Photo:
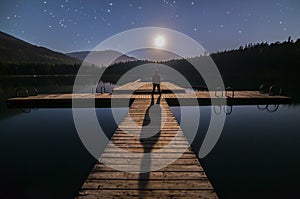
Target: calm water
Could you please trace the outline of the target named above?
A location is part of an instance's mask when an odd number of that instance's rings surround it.
[[[28,114],[21,111],[29,112],[25,108],[23,110],[9,110],[5,113],[1,112],[0,123],[0,151],[1,155],[0,172],[0,198],[74,198],[75,193],[76,194],[92,168],[95,160],[83,146],[77,134],[74,123],[71,109],[44,109],[32,110]],[[110,137],[116,128],[119,121],[115,122],[112,117],[111,109],[107,108],[97,109],[98,119],[106,135]],[[124,115],[128,109],[124,108],[117,108],[120,116]]]
[[[214,186],[218,194],[222,198],[299,198],[300,160],[300,106],[293,106],[281,105],[276,112],[270,112],[258,109],[257,106],[234,106],[231,114],[227,116],[224,128],[218,142],[209,155],[200,160],[207,174]],[[200,116],[200,129],[196,137],[192,143],[192,148],[198,153],[205,133],[209,123],[210,107],[201,107]],[[180,117],[180,108],[174,106],[173,110],[178,120]],[[182,107],[185,109],[192,109],[196,107]]]
[[[299,195],[300,163],[300,121],[300,106],[289,106],[281,105],[276,112],[270,112],[258,109],[257,106],[234,106],[231,114],[227,116],[224,128],[219,140],[215,147],[208,156],[200,160],[216,190],[221,198],[262,198],[295,197]],[[0,172],[0,198],[73,198],[78,191],[96,161],[91,157],[82,144],[77,134],[74,124],[71,109],[37,109],[27,113],[17,110],[8,110],[0,114],[0,151],[1,155]],[[208,126],[211,107],[200,107],[200,128],[196,137],[192,143],[193,149],[198,153],[200,147]],[[110,137],[117,126],[118,121],[113,121],[111,109],[107,108],[97,109],[98,120],[106,134]],[[173,111],[180,123],[181,108],[172,106]],[[127,109],[119,108],[118,110],[121,116],[125,114]],[[196,107],[180,107],[186,110],[191,110]]]

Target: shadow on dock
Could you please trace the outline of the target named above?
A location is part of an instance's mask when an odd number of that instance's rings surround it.
[[[141,165],[139,177],[139,182],[138,186],[139,190],[139,198],[141,199],[146,197],[147,196],[147,192],[146,192],[149,181],[150,174],[151,168],[151,154],[153,147],[157,142],[159,139],[161,133],[160,128],[161,130],[161,109],[160,104],[161,96],[160,96],[156,99],[156,103],[154,103],[154,97],[152,94],[151,101],[151,102],[145,113],[144,119],[143,121],[141,134],[140,141],[143,146],[143,151],[144,155],[141,162]]]

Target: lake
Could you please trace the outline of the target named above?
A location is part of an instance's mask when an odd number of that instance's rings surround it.
[[[220,198],[255,198],[266,197],[271,198],[280,196],[291,197],[298,195],[300,159],[298,153],[300,149],[300,136],[299,131],[300,105],[280,105],[275,112],[269,112],[262,106],[233,106],[231,115],[227,115],[223,131],[214,149],[205,158],[199,159]],[[92,168],[95,160],[84,147],[77,134],[74,124],[71,109],[52,109],[45,109],[23,110],[11,109],[1,113],[0,122],[1,135],[0,139],[1,155],[0,173],[1,181],[0,198],[73,198],[76,194]],[[192,144],[193,150],[198,153],[209,123],[211,107],[202,106],[200,112],[199,130]],[[96,108],[98,120],[107,136],[111,137],[119,121],[113,121],[112,110],[108,108]],[[189,111],[196,107],[170,107],[180,123],[181,110]],[[126,114],[128,108],[116,108],[121,117]]]
[[[300,115],[300,106],[280,105],[276,112],[270,112],[266,110],[259,110],[265,107],[249,106],[234,106],[231,114],[227,115],[224,128],[218,142],[209,155],[202,159],[200,161],[213,185],[216,191],[221,198],[289,198],[298,196],[299,179],[300,175],[300,158],[299,154],[300,148],[300,125],[299,121]],[[198,152],[209,123],[210,107],[201,107],[200,122],[199,121],[200,128],[192,144],[193,151]],[[172,109],[178,119],[179,108],[175,107]],[[193,109],[193,107],[183,107],[186,109]]]

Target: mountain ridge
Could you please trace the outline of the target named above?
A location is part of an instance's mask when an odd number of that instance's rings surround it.
[[[76,58],[89,63],[92,63],[96,65],[108,65],[117,63],[122,62],[135,61],[138,59],[137,58],[123,54],[117,51],[111,50],[104,50],[102,51],[78,51],[66,53],[66,55]]]
[[[76,59],[78,58],[71,57],[63,53],[54,51],[42,46],[37,46],[29,43],[4,32],[0,31],[0,64],[7,64],[20,63],[29,64],[29,63],[36,64],[80,64],[82,60]]]

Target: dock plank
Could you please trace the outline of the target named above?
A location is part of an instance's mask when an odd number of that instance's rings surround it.
[[[217,198],[213,195],[211,190],[194,190],[191,194],[189,190],[179,190],[181,191],[173,190],[144,190],[140,191],[134,190],[125,191],[121,190],[104,190],[106,191],[100,190],[102,191],[94,190],[86,190],[79,193],[81,194],[81,198],[86,199],[102,198],[106,199],[125,198],[123,199],[130,198],[155,198],[159,199],[166,198],[181,199],[181,198],[185,199],[185,198],[189,199],[193,198],[204,199],[214,199]],[[101,194],[99,197],[99,192],[103,193],[103,197]],[[109,194],[105,194],[108,193],[109,191]]]

